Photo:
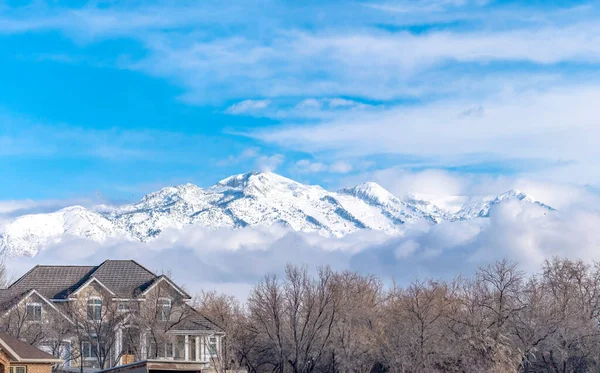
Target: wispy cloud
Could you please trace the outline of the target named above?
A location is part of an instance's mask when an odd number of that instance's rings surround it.
[[[254,159],[260,156],[260,149],[256,147],[252,147],[243,150],[240,154],[234,155],[230,155],[225,159],[217,161],[217,166],[221,167],[225,166],[236,165],[240,163],[245,161]]]
[[[270,102],[269,100],[245,100],[234,104],[227,108],[225,112],[229,114],[251,114],[265,109],[269,106]]]
[[[519,159],[524,167],[528,161],[545,162],[548,166],[565,167],[578,167],[584,164],[587,175],[578,175],[577,180],[582,184],[600,182],[593,165],[600,155],[596,145],[585,140],[591,136],[599,136],[596,117],[600,114],[594,103],[600,98],[600,90],[593,86],[575,86],[565,89],[506,94],[489,99],[481,103],[482,110],[477,111],[480,115],[464,115],[465,110],[469,110],[470,103],[460,101],[435,103],[413,107],[397,107],[359,115],[344,116],[315,125],[292,125],[256,132],[251,135],[266,142],[309,152],[335,152],[357,156],[384,154],[408,155],[439,160],[447,165],[467,164],[475,159],[510,162]]]
[[[543,72],[545,66],[568,62],[597,64],[600,60],[600,27],[591,15],[593,10],[574,19],[565,16],[566,23],[544,22],[546,12],[538,12],[537,18],[529,15],[519,16],[519,9],[512,8],[512,16],[517,20],[512,28],[496,27],[489,21],[495,17],[482,13],[476,21],[492,27],[439,30],[417,33],[406,31],[385,31],[373,25],[392,21],[385,14],[374,15],[335,27],[293,15],[293,6],[286,8],[281,21],[269,18],[250,2],[227,7],[227,11],[212,1],[200,4],[185,2],[177,6],[155,5],[128,7],[65,9],[36,8],[0,19],[0,32],[12,33],[53,30],[59,30],[76,39],[85,38],[88,42],[118,36],[139,41],[147,51],[147,56],[128,62],[119,62],[120,67],[133,69],[172,80],[185,87],[187,91],[181,99],[194,103],[246,100],[250,97],[276,98],[305,96],[320,97],[346,96],[385,100],[408,96],[415,96],[460,91],[466,79],[476,82],[487,75],[486,65],[495,62],[531,63]],[[367,3],[368,8],[389,9],[412,5],[408,12],[416,17],[415,25],[428,20],[418,18],[437,9],[460,9],[482,5],[486,2],[440,1],[421,1],[416,7],[413,2]],[[346,13],[325,4],[315,9],[331,20],[340,20]],[[249,32],[233,33],[216,26],[216,19],[227,20]],[[456,64],[476,64],[479,69],[461,70],[459,76],[446,66]],[[493,8],[489,12],[506,16],[508,10]],[[307,23],[316,25],[309,31],[300,26]],[[453,16],[459,20],[465,14],[461,11]],[[351,7],[356,11],[365,5],[355,4]]]
[[[446,11],[450,8],[457,8],[471,6],[482,6],[490,3],[490,0],[429,0],[405,1],[399,0],[401,1],[393,1],[369,3],[363,4],[367,7],[387,12],[398,13],[408,13],[431,12],[437,12]]]
[[[140,45],[142,52],[133,57],[112,56],[115,68],[132,70],[163,79],[182,88],[181,100],[193,105],[217,105],[215,112],[233,115],[274,118],[283,124],[248,133],[252,139],[277,147],[262,155],[255,167],[273,169],[287,161],[291,166],[308,155],[287,155],[294,150],[313,154],[315,160],[304,165],[305,169],[344,173],[355,172],[357,167],[336,160],[392,155],[415,161],[410,165],[423,168],[461,167],[483,161],[511,165],[511,170],[534,169],[539,177],[593,184],[600,181],[595,168],[599,154],[589,139],[598,134],[596,123],[600,81],[600,27],[597,4],[532,6],[514,3],[450,0],[356,2],[343,7],[322,1],[301,6],[311,11],[298,12],[300,5],[245,1],[223,7],[218,1],[194,2],[93,5],[76,8],[53,7],[37,3],[24,8],[4,8],[0,18],[0,34],[36,33],[58,30],[81,46],[104,40],[129,39]],[[72,125],[63,131],[16,131],[0,134],[0,153],[15,154],[21,151],[62,155],[76,136],[80,140],[71,150],[72,154],[105,159],[192,159],[197,143],[210,144],[210,138],[159,131],[81,131]],[[72,61],[67,54],[57,51],[58,60]]]
[[[534,64],[543,72],[543,67],[564,62],[590,63],[597,64],[600,60],[600,49],[593,46],[600,45],[600,28],[594,23],[584,23],[562,28],[481,32],[435,32],[419,35],[407,33],[365,32],[357,34],[315,33],[296,31],[281,33],[268,42],[236,37],[201,42],[194,39],[181,42],[190,36],[178,36],[178,42],[163,38],[149,42],[151,54],[147,60],[140,61],[131,67],[151,74],[172,78],[180,82],[198,102],[214,99],[216,87],[230,96],[241,97],[259,94],[264,97],[325,96],[343,95],[381,100],[448,92],[463,93],[461,80],[475,81],[490,71],[484,66],[495,61]],[[443,67],[457,63],[481,66],[470,73],[461,72],[461,76]],[[445,81],[444,85],[436,84],[440,79]]]
[[[319,173],[326,172],[343,174],[351,172],[354,168],[351,163],[344,161],[336,161],[330,164],[326,164],[321,162],[315,162],[308,159],[301,159],[295,163],[295,171],[302,173]]]

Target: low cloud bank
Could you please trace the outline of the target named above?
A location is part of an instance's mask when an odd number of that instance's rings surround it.
[[[9,271],[16,277],[36,264],[90,264],[99,263],[106,259],[134,259],[154,271],[170,270],[175,280],[183,284],[193,293],[206,289],[215,289],[228,292],[243,298],[254,283],[268,273],[281,274],[286,263],[305,264],[313,268],[327,264],[337,270],[348,269],[378,275],[386,281],[396,280],[403,283],[418,277],[450,278],[459,274],[470,274],[479,266],[501,258],[516,260],[527,270],[535,271],[544,260],[556,256],[592,261],[600,260],[600,232],[596,227],[600,226],[600,213],[578,209],[553,211],[517,201],[509,201],[493,208],[489,219],[479,219],[434,225],[424,222],[407,225],[401,236],[391,237],[380,232],[362,231],[340,238],[323,237],[316,234],[299,233],[280,226],[231,230],[210,230],[194,226],[165,232],[155,240],[147,243],[119,240],[110,240],[100,244],[78,239],[67,239],[44,248],[36,257],[9,259]]]

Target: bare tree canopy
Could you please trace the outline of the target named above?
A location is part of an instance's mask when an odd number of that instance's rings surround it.
[[[163,295],[160,288],[136,308],[125,313],[107,299],[102,303],[102,292],[79,297],[81,304],[62,309],[69,317],[58,315],[48,323],[32,323],[26,305],[15,304],[2,318],[2,329],[32,344],[44,343],[60,356],[61,343],[47,345],[50,340],[60,341],[75,333],[80,346],[72,346],[70,357],[77,360],[83,352],[96,358],[98,366],[107,367],[116,362],[120,356],[159,358],[157,346],[174,344],[170,331],[182,325],[198,311],[226,332],[211,365],[218,372],[244,370],[250,373],[384,373],[451,372],[583,373],[600,371],[600,265],[557,258],[546,262],[537,274],[525,274],[516,263],[503,260],[481,268],[472,276],[445,281],[430,279],[415,280],[410,284],[385,286],[379,278],[350,271],[336,272],[327,267],[311,272],[308,268],[288,265],[282,278],[269,274],[254,287],[245,304],[233,297],[215,292],[202,292],[192,305],[177,299],[167,309],[162,306]],[[128,325],[122,344],[115,344],[116,325]],[[148,343],[140,344],[140,331],[148,337]],[[94,341],[94,349],[89,349],[89,341]],[[214,349],[210,341],[201,342]],[[99,309],[95,302],[107,305]]]
[[[269,275],[254,287],[245,305],[230,297],[213,292],[203,293],[199,300],[201,310],[223,326],[227,333],[227,369],[243,368],[251,372],[307,373],[316,372],[348,373],[353,372],[467,372],[578,373],[600,371],[600,264],[587,265],[582,262],[563,259],[554,259],[545,263],[538,274],[527,276],[515,263],[503,260],[481,268],[470,278],[459,277],[451,281],[419,280],[401,287],[397,284],[386,290],[378,278],[347,271],[339,273],[323,267],[312,276],[305,267],[287,266],[283,279]]]

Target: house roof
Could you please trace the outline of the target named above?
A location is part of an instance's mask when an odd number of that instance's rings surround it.
[[[0,348],[8,354],[13,361],[20,362],[35,362],[58,363],[62,362],[62,360],[57,358],[26,343],[15,338],[4,332],[0,332]]]
[[[21,294],[35,288],[39,293],[50,299],[59,299],[64,298],[84,282],[92,271],[98,267],[90,266],[53,266],[37,265],[19,279],[9,286],[4,292],[8,294]]]
[[[34,290],[41,296],[51,301],[65,300],[91,283],[96,282],[109,291],[113,297],[121,299],[130,299],[141,298],[145,296],[144,292],[162,282],[169,284],[186,299],[191,298],[186,292],[165,276],[158,276],[133,260],[108,260],[97,266],[51,266],[37,265],[7,288],[0,291],[0,311],[5,311],[21,301]],[[196,314],[179,326],[183,330],[220,330],[220,328],[200,314]],[[57,310],[67,306],[63,301],[55,303]]]
[[[197,330],[201,330],[215,332],[223,332],[223,329],[215,323],[200,313],[192,307],[187,306],[185,307],[189,307],[188,311],[190,311],[190,316],[185,318],[182,322],[175,324],[170,330],[174,332],[181,331]]]
[[[144,291],[157,277],[156,275],[138,263],[132,260],[107,260],[99,266],[96,269],[91,275],[97,279],[120,298],[131,298],[136,297]]]
[[[192,298],[187,293],[187,292],[177,285],[171,281],[168,277],[164,275],[161,275],[157,277],[151,282],[150,282],[142,292],[141,295],[145,295],[147,293],[153,288],[163,281],[168,283],[171,286],[185,298],[190,299]]]
[[[5,296],[10,295],[21,294],[31,289],[35,289],[41,294],[50,299],[64,299],[88,282],[92,277],[99,281],[116,296],[122,298],[135,298],[156,280],[157,276],[133,260],[107,260],[98,266],[52,266],[40,265],[36,266],[16,281],[3,292]]]

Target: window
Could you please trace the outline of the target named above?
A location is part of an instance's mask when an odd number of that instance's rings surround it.
[[[27,372],[26,366],[11,366],[10,369],[10,373],[26,373],[26,370]]]
[[[174,344],[168,342],[164,344],[165,350],[165,357],[170,358],[172,358],[174,355],[173,350],[174,352]]]
[[[82,342],[81,349],[82,349],[81,354],[81,355],[84,359],[92,357],[91,348],[92,344],[89,342]]]
[[[171,300],[166,298],[160,298],[158,301],[158,305],[157,309],[158,315],[158,319],[161,321],[167,321],[170,319],[171,307]]]
[[[157,349],[157,345],[155,342],[151,342],[151,347],[150,354],[152,357],[163,358],[173,358],[174,354],[173,349],[174,351],[174,344],[169,342],[163,343],[159,343]]]
[[[88,300],[87,305],[87,312],[88,320],[94,320],[96,321],[101,320],[102,316],[102,300],[98,298],[96,298]]]
[[[42,319],[42,305],[39,303],[31,303],[26,305],[26,320],[31,321],[41,321]]]
[[[216,356],[217,354],[217,338],[215,337],[209,337],[208,344],[208,349],[211,356]]]
[[[121,313],[129,312],[130,308],[129,309],[129,304],[124,302],[120,302],[119,304],[118,302],[118,312],[123,312]]]
[[[96,344],[88,341],[84,341],[81,345],[81,354],[82,358],[87,360],[89,359],[93,359],[95,358],[96,350]]]

